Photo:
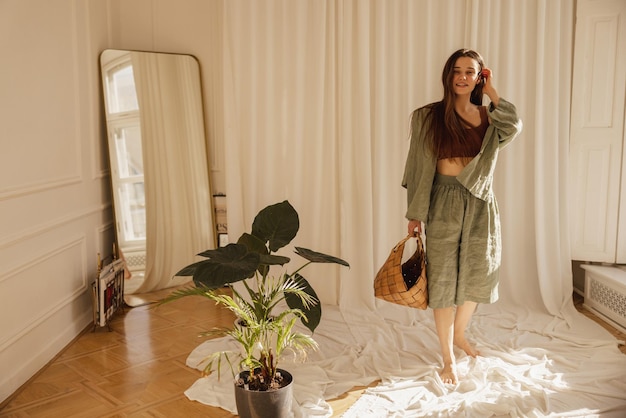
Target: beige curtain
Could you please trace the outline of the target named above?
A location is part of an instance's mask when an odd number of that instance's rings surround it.
[[[131,56],[140,108],[141,127],[143,142],[146,207],[146,262],[145,279],[134,293],[148,292],[180,284],[190,278],[172,278],[178,271],[195,260],[195,254],[214,246],[206,153],[199,72],[195,58],[163,54],[149,54],[132,52]]]
[[[400,181],[406,156],[409,114],[414,108],[442,98],[440,76],[444,61],[455,50],[465,46],[480,51],[495,74],[494,81],[501,95],[516,104],[526,126],[520,138],[502,153],[495,186],[503,217],[504,255],[501,292],[503,301],[557,313],[572,295],[565,193],[574,4],[569,1],[364,1],[233,1],[224,2],[224,72],[226,174],[231,241],[248,228],[255,213],[265,205],[289,198],[301,215],[301,231],[296,244],[339,255],[352,263],[349,271],[325,267],[307,274],[324,302],[348,308],[375,307],[370,284],[392,245],[404,235],[406,200]]]
[[[325,305],[322,321],[314,336],[322,348],[303,364],[280,363],[295,374],[294,417],[331,417],[333,412],[325,401],[353,387],[383,381],[365,392],[343,417],[484,416],[624,416],[625,360],[612,336],[573,309],[566,199],[569,109],[575,2],[564,0],[369,0],[258,0],[229,0],[220,3],[223,26],[223,103],[229,233],[231,241],[249,229],[254,215],[266,205],[288,198],[301,214],[301,231],[294,244],[340,256],[351,263],[349,270],[327,265],[304,272]],[[484,355],[474,359],[457,352],[461,384],[454,388],[442,384],[437,372],[442,361],[431,311],[417,311],[373,299],[373,277],[393,246],[406,233],[406,195],[400,185],[406,156],[409,116],[414,108],[442,98],[441,69],[449,54],[464,46],[482,52],[501,96],[516,104],[525,126],[523,134],[500,154],[495,191],[500,203],[504,246],[499,303],[480,306],[467,333]],[[232,388],[211,377],[200,379],[185,392],[189,398],[235,411]],[[186,363],[193,368],[211,352],[228,349],[229,340],[208,340],[191,353]]]

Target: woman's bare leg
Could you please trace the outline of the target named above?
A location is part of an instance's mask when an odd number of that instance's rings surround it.
[[[440,374],[442,380],[444,384],[456,384],[458,380],[456,369],[456,364],[453,350],[455,321],[455,310],[453,306],[448,308],[442,308],[434,309],[434,315],[435,323],[441,347],[443,358],[443,368]]]
[[[455,308],[454,307],[434,309],[434,317],[443,357],[443,368],[440,374],[443,383],[448,384],[457,384],[458,378],[456,367],[456,361],[452,347],[456,346],[465,351],[467,355],[474,357],[480,354],[467,341],[465,337],[465,331],[477,306],[476,302],[467,301],[462,305]]]
[[[454,334],[453,341],[454,345],[465,351],[467,355],[474,357],[481,354],[471,346],[467,341],[465,337],[465,331],[477,306],[476,302],[467,301],[462,305],[457,307],[454,322]]]

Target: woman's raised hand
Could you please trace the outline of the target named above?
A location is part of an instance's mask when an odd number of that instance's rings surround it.
[[[489,68],[485,67],[481,72],[481,75],[483,79],[483,93],[487,95],[490,99],[493,104],[497,107],[499,100],[499,96],[494,86],[492,81],[493,77],[493,71]]]

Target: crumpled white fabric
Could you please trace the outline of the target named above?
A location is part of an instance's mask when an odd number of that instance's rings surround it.
[[[321,349],[311,354],[305,363],[296,363],[286,358],[278,365],[294,375],[294,390],[293,417],[330,417],[334,411],[326,401],[338,396],[356,386],[364,386],[381,379],[380,384],[367,390],[343,416],[347,418],[378,417],[590,417],[626,417],[626,356],[619,351],[616,340],[601,327],[582,315],[574,313],[574,327],[563,319],[524,310],[503,309],[497,305],[479,306],[467,335],[476,345],[482,356],[473,359],[461,351],[456,351],[460,382],[457,386],[443,384],[438,374],[441,358],[432,312],[424,310],[413,323],[407,324],[382,319],[374,312],[349,312],[334,306],[324,306],[323,320],[314,335]],[[199,379],[185,393],[189,399],[236,413],[231,374],[225,369],[220,382],[215,374]],[[237,349],[237,345],[225,337],[202,343],[187,358],[187,366],[203,369],[199,364],[205,356],[215,351],[230,348]]]

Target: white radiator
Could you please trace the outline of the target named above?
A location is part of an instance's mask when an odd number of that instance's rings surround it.
[[[584,306],[591,310],[612,325],[621,331],[626,333],[626,271],[617,267],[590,265],[583,265],[581,266],[585,271],[585,287]]]
[[[109,321],[113,315],[118,309],[123,307],[124,301],[123,297],[124,293],[124,272],[125,264],[122,259],[118,259],[100,269],[98,276],[92,285],[93,305],[93,314],[94,330],[96,326],[108,326]]]

